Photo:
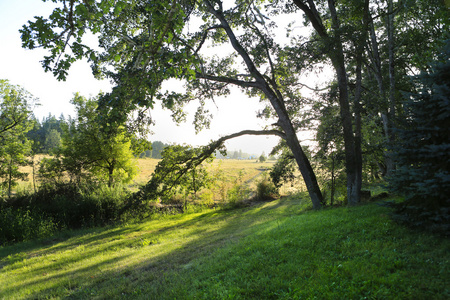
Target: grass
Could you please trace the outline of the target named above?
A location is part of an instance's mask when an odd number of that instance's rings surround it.
[[[228,183],[233,183],[238,177],[239,172],[242,171],[242,179],[244,182],[250,180],[259,174],[264,170],[272,167],[275,161],[268,161],[261,163],[254,160],[236,160],[232,159],[224,160],[220,160],[216,159],[212,164],[208,166],[209,171],[214,173],[220,170],[223,172],[224,177]],[[134,185],[141,185],[147,183],[150,179],[157,164],[161,160],[150,158],[141,158],[136,159],[139,170],[138,174],[134,180]],[[20,171],[28,173],[27,181],[19,181],[19,186],[16,190],[33,190],[33,170],[31,166],[20,167]],[[44,158],[48,158],[51,156],[45,155],[37,155],[34,160],[36,164]]]
[[[339,208],[310,211],[307,197],[298,195],[235,210],[208,210],[198,213],[161,217],[139,223],[106,228],[64,232],[52,238],[0,248],[0,299],[282,299],[450,299],[450,240],[422,232],[413,232],[390,221],[388,209],[373,203],[352,208]]]
[[[234,159],[223,160],[215,159],[212,164],[208,166],[209,171],[212,172],[217,171],[218,169],[222,170],[224,174],[229,180],[233,180],[237,178],[239,171],[243,171],[243,180],[245,181],[250,179],[259,174],[263,169],[267,169],[274,165],[274,161],[260,163],[253,160],[232,160]],[[139,173],[134,181],[140,184],[145,183],[150,180],[150,178],[157,164],[160,160],[159,159],[145,158],[141,158],[136,160],[139,168]]]

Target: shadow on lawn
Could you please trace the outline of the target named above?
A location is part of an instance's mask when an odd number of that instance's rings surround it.
[[[167,224],[159,228],[153,228],[148,226],[152,221],[144,223],[109,229],[93,229],[68,238],[60,237],[49,240],[44,240],[43,244],[50,241],[50,245],[44,246],[37,244],[21,247],[22,255],[17,255],[17,261],[13,256],[6,260],[7,264],[12,264],[21,260],[31,260],[58,254],[53,263],[33,269],[33,280],[22,283],[15,283],[13,287],[5,287],[3,292],[8,293],[25,286],[36,285],[31,297],[66,297],[77,299],[95,297],[105,298],[130,296],[134,292],[140,290],[140,286],[152,287],[154,291],[164,290],[168,274],[173,274],[184,269],[192,261],[200,257],[208,256],[220,248],[258,231],[259,226],[275,220],[281,216],[300,214],[298,200],[289,199],[267,202],[255,206],[227,211],[212,211],[199,214],[188,220],[177,221],[178,215],[167,219]],[[173,251],[149,258],[145,255],[152,252],[153,247],[161,247],[169,243],[165,237],[173,232],[177,232],[177,238],[182,237]],[[74,252],[80,246],[80,254],[64,258],[61,262],[57,260],[67,252]],[[102,260],[94,263],[90,261],[104,253],[110,253]],[[2,250],[0,260],[4,260],[9,254],[6,248]],[[48,287],[44,290],[37,290],[44,281]],[[67,271],[57,272],[59,268],[67,268]],[[120,264],[121,267],[111,267],[110,264]],[[71,267],[85,265],[76,269]],[[53,275],[46,274],[57,273]]]

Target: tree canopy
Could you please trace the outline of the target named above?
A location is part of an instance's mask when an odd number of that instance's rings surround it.
[[[61,146],[56,152],[56,157],[51,159],[44,160],[41,171],[44,177],[54,177],[54,172],[68,172],[72,179],[78,183],[82,180],[104,180],[110,186],[117,182],[128,182],[135,176],[137,171],[133,160],[134,158],[131,142],[132,139],[123,127],[114,128],[114,129],[103,128],[96,111],[97,105],[97,98],[88,99],[76,93],[72,101],[76,108],[77,116],[68,123],[64,129]]]
[[[32,111],[33,105],[37,104],[37,100],[28,92],[19,86],[12,85],[6,80],[0,80],[0,176],[3,180],[0,184],[0,188],[6,188],[8,196],[11,196],[12,187],[17,184],[17,179],[26,179],[27,175],[18,168],[29,164],[28,156],[31,151],[31,146],[30,142],[27,138],[26,134],[32,125],[30,118]]]

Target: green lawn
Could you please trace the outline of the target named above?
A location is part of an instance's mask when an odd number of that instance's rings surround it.
[[[210,210],[198,213],[164,217],[130,225],[61,233],[53,238],[0,248],[0,299],[51,299],[55,298],[86,299],[450,299],[450,241],[430,234],[415,232],[397,225],[389,219],[389,209],[373,203],[353,208],[339,208],[314,211],[306,209],[309,202],[297,196],[234,210]]]

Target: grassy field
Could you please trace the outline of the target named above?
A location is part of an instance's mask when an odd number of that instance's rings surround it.
[[[243,181],[249,180],[259,174],[264,170],[271,168],[275,162],[273,161],[265,162],[261,163],[254,160],[222,160],[216,159],[212,164],[208,166],[209,171],[214,173],[221,169],[226,178],[231,182],[236,180],[238,176],[239,171],[243,171]],[[137,159],[139,169],[139,173],[134,181],[139,184],[143,184],[149,180],[159,160],[157,159],[146,158],[144,159]]]
[[[239,171],[243,170],[245,175],[243,180],[246,180],[258,174],[263,169],[270,168],[274,163],[274,161],[268,161],[261,163],[254,160],[233,160],[235,159],[222,160],[216,159],[210,166],[209,168],[212,172],[218,168],[222,169],[227,177],[236,177]],[[139,184],[143,184],[149,180],[157,164],[160,160],[159,159],[145,158],[136,159],[139,172],[134,181]],[[33,178],[33,170],[31,166],[21,167],[20,171],[28,173],[27,182],[31,183]],[[48,158],[51,156],[45,155],[36,155],[34,159],[36,164],[44,158]]]
[[[410,231],[393,223],[388,216],[389,210],[374,203],[352,208],[339,208],[311,211],[306,196],[297,195],[240,209],[230,210],[208,210],[198,213],[161,217],[135,224],[79,231],[67,231],[47,239],[0,248],[0,299],[262,299],[450,299],[450,241],[430,234]]]
[[[273,161],[268,161],[261,163],[254,160],[220,160],[216,159],[211,164],[207,164],[207,168],[211,175],[217,178],[216,186],[217,188],[221,187],[225,191],[230,189],[234,184],[246,184],[250,189],[255,190],[257,181],[264,172],[272,167],[275,162]],[[154,170],[159,160],[157,159],[146,158],[136,159],[139,170],[138,174],[130,185],[131,190],[136,191],[138,187],[149,181]],[[22,171],[28,173],[28,179],[25,181],[19,182],[19,186],[15,190],[33,190],[33,170],[31,166],[21,168]],[[294,188],[288,187],[281,189],[282,194],[285,195],[295,191],[304,189],[302,181],[300,179]],[[48,156],[39,155],[34,158],[36,163],[43,158]],[[40,185],[38,179],[36,179],[36,185]]]

